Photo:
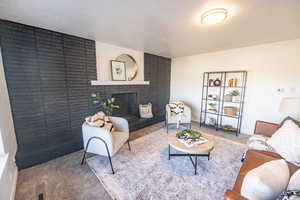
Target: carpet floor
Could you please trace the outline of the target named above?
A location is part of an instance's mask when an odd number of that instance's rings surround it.
[[[208,135],[209,138],[214,141],[215,147],[211,154],[211,160],[208,161],[206,157],[202,157],[198,158],[198,174],[194,175],[193,167],[188,157],[172,157],[168,161],[168,153],[167,134],[163,128],[150,134],[135,140],[131,142],[132,151],[129,151],[125,144],[121,149],[112,159],[116,174],[112,175],[107,157],[98,156],[94,156],[87,159],[88,164],[113,199],[123,200],[166,199],[203,199],[210,200],[223,199],[224,191],[233,186],[235,179],[241,165],[240,160],[246,145],[213,135]],[[171,149],[172,153],[177,151]]]

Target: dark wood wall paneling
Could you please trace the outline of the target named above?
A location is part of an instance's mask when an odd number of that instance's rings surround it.
[[[150,85],[98,86],[91,86],[90,80],[97,80],[96,67],[95,41],[90,40],[4,20],[0,20],[0,26],[1,46],[4,66],[13,116],[18,146],[18,151],[16,156],[17,164],[20,169],[44,162],[62,155],[82,149],[81,127],[84,117],[97,111],[89,97],[90,92],[99,92],[107,95],[123,92],[134,92],[138,94],[137,103],[143,103],[152,102],[155,117],[149,124],[164,120],[164,106],[169,101],[170,91],[170,73],[171,59],[145,53],[145,80],[150,81]]]

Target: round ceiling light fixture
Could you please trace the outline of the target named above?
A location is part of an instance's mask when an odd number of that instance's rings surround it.
[[[204,24],[215,24],[223,22],[227,17],[227,15],[228,11],[226,9],[222,8],[215,8],[217,9],[212,9],[207,11],[202,14],[201,19],[201,23]]]

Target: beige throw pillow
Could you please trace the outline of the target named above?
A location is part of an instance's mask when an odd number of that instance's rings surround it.
[[[247,173],[245,177],[241,188],[241,192],[242,196],[252,200],[274,200],[279,196],[281,192],[285,190],[288,184],[289,180],[289,169],[287,163],[283,159],[270,161],[258,167],[253,169]]]
[[[152,109],[152,104],[150,103],[146,104],[140,104],[139,107],[140,117],[143,118],[153,118]]]
[[[267,142],[272,148],[286,160],[299,166],[300,162],[300,129],[297,124],[290,120],[288,120],[281,126],[283,127],[279,128]]]
[[[103,112],[99,112],[92,116],[90,116],[85,118],[86,123],[90,125],[90,126],[101,127],[99,128],[104,128],[111,132],[115,130],[113,125],[110,120],[108,116],[106,116]]]

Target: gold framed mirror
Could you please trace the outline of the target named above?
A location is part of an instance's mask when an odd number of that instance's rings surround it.
[[[118,61],[120,61],[125,62],[126,72],[126,76],[128,81],[131,81],[135,79],[137,75],[139,66],[138,65],[136,61],[131,55],[127,54],[123,54],[119,55],[116,59]]]

